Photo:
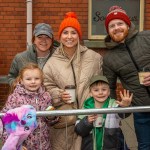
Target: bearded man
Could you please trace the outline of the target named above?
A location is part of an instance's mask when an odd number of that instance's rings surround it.
[[[111,98],[116,98],[116,88],[117,76],[121,82],[123,87],[133,93],[133,97],[132,106],[150,106],[150,73],[146,75],[141,84],[139,78],[139,73],[143,70],[147,70],[150,72],[150,31],[146,31],[138,32],[136,29],[134,24],[130,21],[129,17],[126,13],[121,7],[117,6],[112,6],[109,11],[106,17],[105,24],[106,29],[108,34],[105,40],[106,47],[108,48],[108,52],[104,55],[103,70],[109,82],[110,87],[111,91]],[[138,150],[150,150],[150,112],[137,112],[133,114],[134,120],[135,132],[137,137],[138,145]]]

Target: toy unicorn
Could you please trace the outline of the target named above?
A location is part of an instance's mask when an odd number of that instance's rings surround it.
[[[36,129],[37,127],[36,115],[36,111],[34,107],[30,105],[21,105],[23,106],[13,109],[9,110],[2,118],[2,121],[5,129],[8,135],[8,137],[2,148],[2,150],[22,150],[22,143],[26,140],[30,133]]]

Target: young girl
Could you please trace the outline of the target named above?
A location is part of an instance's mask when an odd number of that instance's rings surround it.
[[[51,106],[51,98],[48,92],[45,92],[45,88],[43,86],[43,74],[41,70],[38,66],[37,64],[30,63],[21,69],[19,75],[14,83],[14,89],[12,93],[9,96],[4,108],[3,108],[2,112],[7,112],[8,110],[28,104],[33,106],[36,110],[37,111],[45,110],[50,104]],[[26,150],[51,150],[50,145],[49,128],[44,117],[37,117],[38,126],[36,130],[32,133],[30,134],[28,138],[24,143],[23,145],[28,149]],[[7,137],[6,134],[4,132],[3,141],[5,141]]]

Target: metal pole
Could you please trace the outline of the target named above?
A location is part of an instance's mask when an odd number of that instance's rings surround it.
[[[38,117],[51,116],[61,116],[76,115],[81,115],[96,114],[106,114],[110,113],[108,114],[113,113],[126,113],[141,112],[150,112],[150,106],[139,106],[137,107],[130,107],[120,108],[122,107],[116,108],[109,108],[93,109],[84,109],[68,110],[61,110],[45,111],[37,111],[37,115]],[[2,117],[4,114],[5,113],[0,113],[0,117]]]
[[[32,0],[26,0],[27,6],[27,47],[32,44]]]

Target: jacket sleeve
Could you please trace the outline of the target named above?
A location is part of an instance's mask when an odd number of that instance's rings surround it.
[[[5,104],[5,105],[0,112],[3,113],[5,113],[9,110],[16,108],[17,106],[15,102],[17,101],[16,96],[15,98],[14,94],[11,94],[8,98]],[[5,127],[4,130],[2,137],[1,136],[2,143],[6,142],[7,137],[8,139],[8,134],[6,132]]]
[[[6,102],[4,107],[3,108],[1,112],[4,113],[6,113],[8,110],[13,109],[17,107],[18,107],[16,103],[16,102],[18,98],[16,97],[18,97],[17,94],[13,94],[9,95],[9,96]]]
[[[104,75],[107,77],[109,83],[110,91],[110,97],[114,99],[117,99],[116,91],[117,85],[117,75],[111,68],[110,64],[108,65],[106,65],[110,62],[107,62],[107,59],[109,58],[105,59],[104,58],[103,67],[102,65]]]
[[[51,101],[51,97],[49,93],[47,92],[45,92],[45,94],[44,92],[42,96],[44,101],[41,105],[41,110],[46,110],[47,107],[52,105]]]
[[[89,133],[90,135],[90,133],[93,128],[93,124],[89,123],[88,124],[87,116],[85,117],[79,121],[80,122],[76,124],[75,128],[75,132],[79,135],[83,137],[87,136]]]
[[[8,75],[8,77],[7,75],[9,85],[11,85],[15,79],[18,75],[19,74],[19,70],[18,65],[17,57],[16,55],[12,62]]]
[[[62,103],[60,96],[60,91],[62,91],[62,89],[58,87],[58,86],[55,81],[54,77],[58,75],[57,74],[53,74],[52,68],[53,70],[55,67],[51,65],[49,65],[49,60],[45,65],[43,69],[44,75],[44,86],[45,86],[47,91],[48,91],[52,98],[52,103],[53,101],[54,106],[61,105]]]
[[[122,119],[124,119],[130,116],[132,114],[130,113],[118,113],[118,116]],[[121,106],[117,106],[120,108],[121,108]]]

